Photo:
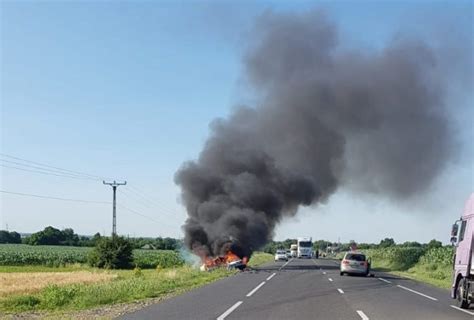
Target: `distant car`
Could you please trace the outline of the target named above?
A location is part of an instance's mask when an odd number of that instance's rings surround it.
[[[281,261],[279,260],[288,261],[288,258],[285,250],[277,250],[275,256],[275,261]]]
[[[288,259],[292,257],[292,255],[291,250],[286,250],[286,255]]]
[[[347,252],[341,262],[340,269],[340,275],[342,276],[345,274],[356,274],[368,276],[370,273],[370,262],[364,254],[359,252]]]

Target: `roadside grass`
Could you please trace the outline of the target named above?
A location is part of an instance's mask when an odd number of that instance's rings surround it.
[[[61,286],[51,284],[34,294],[12,295],[0,299],[0,310],[9,313],[43,310],[47,311],[80,310],[103,305],[136,301],[140,299],[164,296],[175,295],[231,275],[236,272],[223,269],[215,270],[211,272],[203,272],[187,266],[174,268],[151,270],[140,270],[140,272],[129,270],[114,271],[116,278],[110,281],[85,285],[77,284]]]
[[[112,270],[106,271],[79,264],[62,267],[32,266],[0,266],[0,273],[6,276],[28,277],[32,275],[47,277],[53,272],[58,277],[62,277],[80,272],[94,274],[105,274],[113,277],[101,282],[93,283],[59,284],[53,278],[45,287],[28,293],[16,294],[10,294],[0,298],[0,312],[8,314],[14,314],[22,312],[45,312],[50,315],[77,310],[82,310],[119,303],[127,303],[149,298],[171,297],[231,275],[235,274],[237,270],[227,270],[221,267],[210,272],[203,272],[187,265],[170,268],[163,268],[159,265],[156,269]],[[256,251],[248,265],[254,267],[272,261],[273,255]]]
[[[255,252],[249,261],[248,266],[251,267],[255,267],[273,261],[274,257],[272,254],[261,252]]]
[[[396,275],[427,283],[443,289],[448,289],[451,287],[452,267],[450,266],[440,266],[433,264],[429,265],[416,265],[408,270],[406,271],[389,271]]]
[[[0,265],[0,273],[21,273],[44,272],[68,272],[89,270],[96,270],[95,268],[91,267],[86,264],[74,263],[76,264],[68,264],[64,266],[56,266],[32,265],[10,266],[6,266]]]
[[[99,282],[109,281],[116,277],[116,275],[105,271],[95,270],[93,271],[54,272],[16,272],[0,273],[0,297],[17,294],[29,294],[37,292],[53,283],[60,286],[72,284],[89,284]]]

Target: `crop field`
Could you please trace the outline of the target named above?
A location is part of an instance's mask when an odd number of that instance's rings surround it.
[[[83,264],[87,262],[88,255],[92,248],[82,247],[56,246],[34,246],[14,244],[2,244],[0,247],[0,265],[7,266],[25,266],[38,265],[59,267],[71,264]],[[184,265],[184,261],[177,252],[169,250],[142,250],[138,249],[133,251],[135,265],[141,268],[155,268],[158,266],[165,268]]]

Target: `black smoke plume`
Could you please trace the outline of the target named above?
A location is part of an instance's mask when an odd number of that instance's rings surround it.
[[[421,41],[396,39],[381,50],[346,51],[338,43],[336,27],[322,13],[312,12],[301,15],[284,15],[267,13],[260,18],[254,30],[244,62],[246,77],[260,100],[258,107],[238,107],[228,119],[217,119],[211,125],[211,134],[197,160],[185,163],[176,174],[175,181],[182,189],[182,196],[189,216],[184,227],[186,245],[200,256],[215,256],[224,254],[229,249],[241,256],[248,256],[272,238],[274,229],[284,216],[294,216],[299,206],[306,206],[324,201],[342,185],[347,185],[360,192],[368,192],[401,199],[426,190],[442,170],[450,155],[453,138],[445,107],[442,80],[437,74],[437,62],[435,53]]]

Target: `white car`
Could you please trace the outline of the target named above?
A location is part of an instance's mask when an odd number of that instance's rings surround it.
[[[279,260],[288,261],[288,258],[285,250],[277,250],[275,256],[275,261],[281,261]]]
[[[370,261],[363,253],[357,252],[347,252],[341,262],[340,269],[340,275],[349,274],[370,275]]]

